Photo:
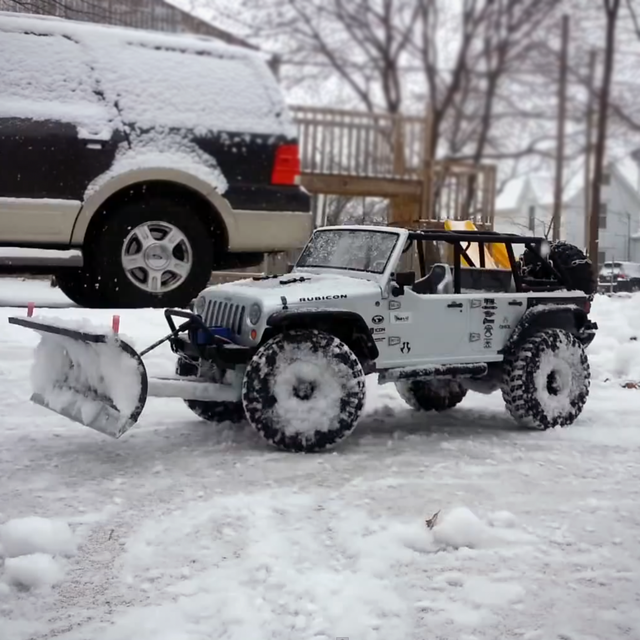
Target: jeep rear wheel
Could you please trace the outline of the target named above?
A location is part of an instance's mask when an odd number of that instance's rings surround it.
[[[110,305],[118,307],[185,307],[208,284],[214,264],[213,243],[209,229],[192,208],[185,204],[156,197],[125,204],[109,214],[98,233],[94,249],[99,259],[95,261],[95,268],[98,278],[102,280]]]
[[[558,426],[568,426],[578,418],[584,407],[590,390],[590,369],[586,353],[581,343],[570,333],[557,329],[548,329],[536,334],[518,346],[504,358],[502,393],[507,409],[516,422],[523,426],[544,430]]]
[[[359,360],[345,344],[333,336],[315,331],[297,330],[278,335],[266,343],[255,355],[246,370],[243,386],[243,403],[248,420],[264,439],[276,447],[286,451],[311,453],[328,449],[347,437],[355,427],[364,405],[365,395],[365,375]]]
[[[419,411],[431,411],[442,412],[453,408],[461,402],[466,395],[467,391],[461,384],[453,380],[435,380],[433,381],[402,381],[395,384],[397,390],[402,399],[413,409]]]

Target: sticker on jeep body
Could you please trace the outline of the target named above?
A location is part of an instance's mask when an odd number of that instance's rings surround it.
[[[412,314],[408,312],[403,313],[392,313],[391,318],[391,323],[396,324],[410,324],[412,321]]]

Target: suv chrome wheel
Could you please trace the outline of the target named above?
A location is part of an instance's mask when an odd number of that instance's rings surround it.
[[[177,288],[184,282],[191,270],[193,263],[193,253],[190,243],[180,229],[170,223],[159,221],[150,221],[137,226],[128,234],[123,244],[121,255],[122,266],[127,277],[139,288],[153,294],[164,293]]]

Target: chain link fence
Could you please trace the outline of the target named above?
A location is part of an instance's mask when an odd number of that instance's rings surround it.
[[[68,19],[175,33],[187,33],[210,36],[235,45],[255,48],[239,38],[167,3],[163,0],[0,0],[0,11],[9,11],[45,15]]]

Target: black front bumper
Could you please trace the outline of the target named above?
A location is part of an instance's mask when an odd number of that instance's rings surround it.
[[[230,342],[215,335],[203,322],[201,317],[193,313],[182,310],[166,309],[165,316],[173,335],[168,340],[173,352],[192,360],[204,360],[212,363],[220,369],[233,369],[238,366],[246,366],[251,360],[257,351],[258,347],[247,347]],[[176,327],[175,317],[187,320],[181,325]]]

